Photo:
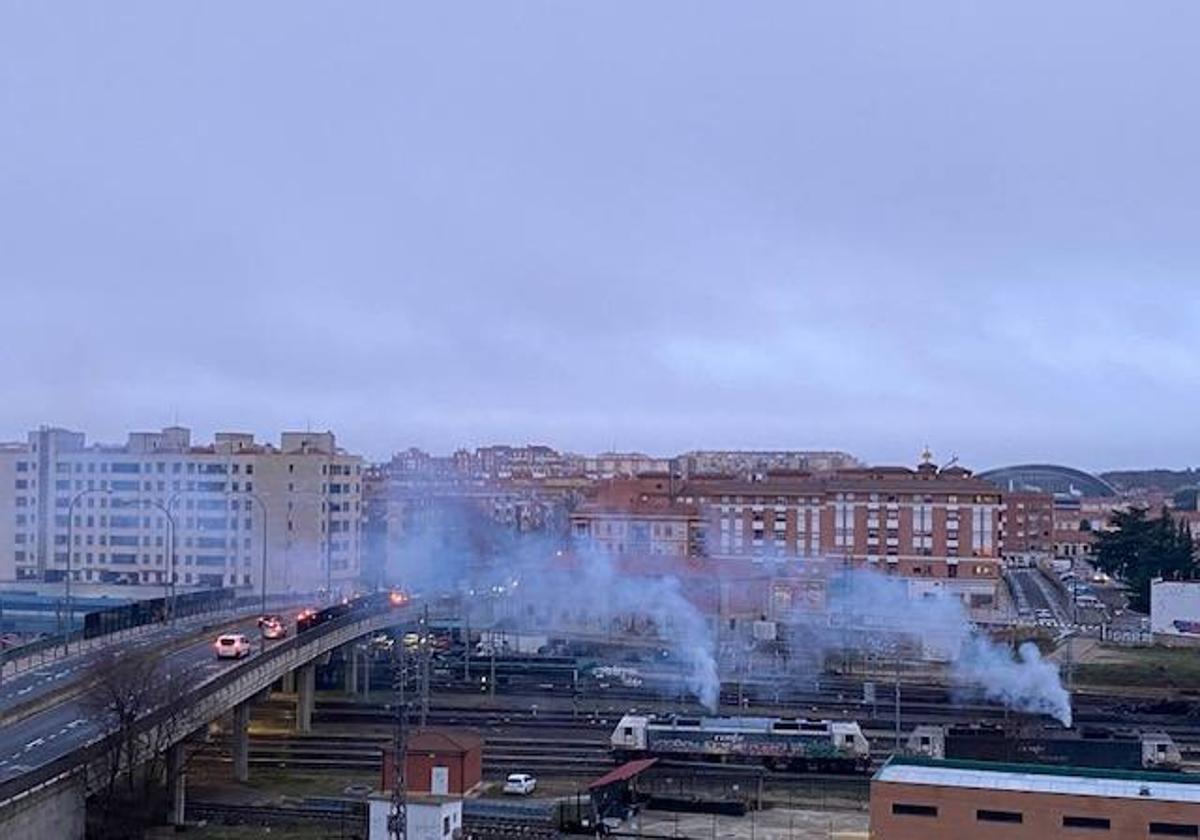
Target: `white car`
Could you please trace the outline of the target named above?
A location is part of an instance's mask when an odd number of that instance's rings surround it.
[[[270,621],[262,624],[262,634],[265,639],[275,640],[284,638],[287,634],[287,627],[280,621]]]
[[[219,636],[215,643],[216,657],[220,659],[227,658],[241,658],[250,654],[251,646],[249,639],[243,634],[227,634]]]
[[[534,791],[536,787],[536,778],[528,774],[517,773],[508,775],[502,789],[505,794],[528,795]]]

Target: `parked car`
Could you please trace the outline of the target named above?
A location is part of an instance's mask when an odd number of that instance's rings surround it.
[[[241,658],[250,654],[251,646],[249,639],[243,634],[227,634],[219,636],[215,643],[216,658],[220,659],[227,658]]]
[[[532,775],[520,773],[516,773],[508,775],[503,787],[503,792],[506,794],[523,795],[522,796],[531,794],[536,789],[536,779]]]
[[[371,638],[370,645],[372,649],[379,651],[389,651],[393,648],[395,641],[394,637],[386,633],[377,633]]]

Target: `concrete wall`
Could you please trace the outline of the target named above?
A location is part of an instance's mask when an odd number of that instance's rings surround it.
[[[8,840],[39,840],[51,838],[55,840],[74,840],[85,837],[86,805],[81,784],[76,777],[58,783],[54,783],[11,802],[0,811],[0,836]]]

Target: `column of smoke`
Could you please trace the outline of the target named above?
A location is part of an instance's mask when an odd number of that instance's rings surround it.
[[[672,652],[684,666],[683,686],[707,708],[715,712],[719,699],[720,683],[716,661],[714,632],[698,609],[683,594],[678,580],[670,576],[629,575],[618,570],[609,556],[598,552],[578,550],[572,555],[569,572],[545,562],[548,553],[535,549],[531,555],[529,542],[516,556],[516,576],[522,604],[533,605],[543,632],[571,634],[587,627],[594,631],[624,633],[632,626],[641,627]]]
[[[576,546],[567,565],[560,560],[567,546],[550,536],[512,532],[483,523],[476,512],[463,508],[456,513],[443,510],[436,527],[409,534],[389,561],[388,580],[424,592],[462,591],[471,594],[468,608],[491,597],[509,603],[511,630],[570,635],[585,631],[606,635],[621,620],[635,621],[649,629],[685,666],[684,687],[711,711],[717,708],[720,684],[716,662],[714,633],[699,610],[683,596],[678,580],[669,576],[631,576],[619,572],[609,556]],[[476,614],[479,619],[496,621],[496,614]],[[475,629],[485,628],[473,619]]]
[[[862,652],[880,652],[885,645],[895,645],[902,639],[918,643],[927,657],[948,660],[951,682],[1016,710],[1053,716],[1065,726],[1071,726],[1072,714],[1069,695],[1062,685],[1056,665],[1043,659],[1034,643],[1022,643],[1015,658],[1007,646],[999,644],[973,628],[959,597],[938,592],[910,598],[907,583],[869,570],[847,571],[843,586],[832,591],[826,611],[819,613],[794,612],[793,619],[824,654],[836,654],[848,644]]]

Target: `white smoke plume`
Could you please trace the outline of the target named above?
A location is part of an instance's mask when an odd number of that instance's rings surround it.
[[[717,708],[720,686],[716,657],[715,632],[699,609],[685,597],[677,578],[668,575],[630,574],[617,568],[614,558],[583,545],[572,547],[546,533],[523,533],[495,527],[464,505],[438,509],[438,519],[428,528],[407,534],[389,569],[389,577],[412,588],[427,592],[464,591],[473,612],[472,626],[479,629],[492,625],[517,632],[526,631],[551,635],[604,638],[630,634],[658,642],[684,665],[683,687],[711,711]]]
[[[1058,669],[1054,664],[1042,658],[1038,649],[1032,642],[1025,642],[1018,648],[1016,660],[1011,656],[1007,648],[999,646],[982,636],[974,635],[965,642],[952,666],[952,676],[958,680],[977,686],[987,698],[1021,711],[1050,715],[1067,727],[1071,726],[1072,714],[1069,694],[1062,685]]]
[[[1025,642],[1014,657],[1008,646],[997,643],[974,628],[960,599],[939,589],[910,598],[908,581],[861,569],[845,573],[840,586],[833,587],[825,611],[818,614],[797,612],[794,619],[826,656],[847,649],[882,652],[886,648],[894,651],[898,646],[919,647],[924,658],[948,661],[951,681],[1016,710],[1049,715],[1070,727],[1072,716],[1069,694],[1062,685],[1056,665],[1043,659],[1035,645]]]
[[[678,580],[670,576],[628,576],[616,569],[611,558],[599,553],[585,551],[577,555],[581,565],[568,593],[548,592],[547,596],[560,602],[585,596],[592,600],[589,610],[607,626],[629,622],[647,622],[664,644],[674,652],[686,667],[684,679],[686,688],[708,709],[716,711],[719,698],[720,682],[716,660],[714,631],[697,608],[683,594]]]

